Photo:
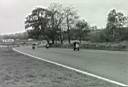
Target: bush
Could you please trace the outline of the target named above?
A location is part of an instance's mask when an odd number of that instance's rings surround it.
[[[97,43],[88,42],[80,44],[80,48],[83,49],[91,49],[104,50],[111,50],[115,51],[126,50],[127,46],[128,48],[127,44],[121,43]],[[59,48],[73,48],[73,44],[69,44],[68,43],[64,44],[56,44],[52,45],[52,47]]]
[[[89,44],[81,44],[81,48],[88,49],[92,49],[105,50],[124,50],[128,47],[126,45],[118,43],[119,44],[111,43],[92,43],[94,44],[90,43],[91,44],[87,43]]]
[[[57,48],[73,48],[73,44],[63,44],[57,43],[59,44],[53,44],[52,47]]]

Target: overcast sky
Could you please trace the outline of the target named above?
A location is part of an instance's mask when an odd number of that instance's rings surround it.
[[[83,18],[91,25],[97,25],[99,27],[105,27],[107,15],[110,10],[114,8],[118,10],[119,11],[121,11],[127,15],[128,15],[128,4],[127,6],[128,1],[126,0],[0,0],[0,34],[11,33],[24,31],[24,21],[26,14],[30,13],[34,7],[39,6],[47,7],[52,2],[57,2],[61,3],[65,5],[71,5],[75,7],[78,11],[79,15]]]

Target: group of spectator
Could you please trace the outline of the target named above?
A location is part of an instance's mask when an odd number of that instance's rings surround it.
[[[73,50],[75,51],[79,51],[80,47],[80,43],[78,41],[74,41],[76,42],[73,42]],[[34,42],[32,45],[32,49],[35,50],[36,46],[36,44]],[[47,43],[45,46],[47,49],[51,46]]]

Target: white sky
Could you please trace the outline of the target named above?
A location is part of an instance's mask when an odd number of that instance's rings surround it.
[[[106,23],[107,15],[110,10],[114,8],[118,10],[119,11],[121,11],[127,15],[128,15],[128,4],[127,6],[128,0],[0,0],[0,34],[11,33],[24,31],[24,21],[26,14],[30,13],[34,7],[36,7],[38,5],[46,7],[52,2],[59,2],[65,5],[73,5],[78,11],[80,16],[84,18],[90,25],[97,25],[99,27],[105,27]]]

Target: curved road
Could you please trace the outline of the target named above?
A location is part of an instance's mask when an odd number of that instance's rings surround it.
[[[20,47],[15,49],[32,55],[36,56],[52,61],[57,62],[62,64],[67,65],[71,67],[76,68],[81,70],[90,72],[103,77],[116,81],[123,83],[128,85],[128,52],[126,51],[112,51],[94,50],[81,50],[78,52],[74,52],[73,50],[69,49],[49,48],[51,49],[39,48],[33,51],[30,47]]]

